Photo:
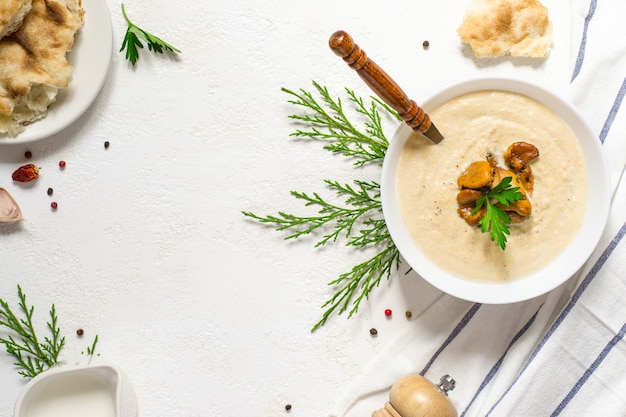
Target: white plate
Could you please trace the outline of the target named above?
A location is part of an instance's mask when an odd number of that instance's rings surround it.
[[[110,14],[105,0],[83,0],[83,7],[85,11],[85,18],[84,25],[76,35],[74,47],[68,55],[68,61],[74,68],[72,81],[68,87],[59,90],[56,101],[50,105],[47,115],[42,119],[26,126],[25,130],[15,137],[5,136],[0,136],[0,144],[16,144],[32,142],[52,135],[62,130],[78,119],[88,108],[99,93],[107,77],[112,53],[112,27]]]

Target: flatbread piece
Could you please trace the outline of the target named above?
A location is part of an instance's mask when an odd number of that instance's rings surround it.
[[[73,47],[75,33],[83,26],[84,16],[81,0],[32,0],[32,8],[17,31],[0,41],[0,133],[14,135],[22,131],[25,125],[46,116],[48,105],[55,100],[59,88],[66,88],[71,81],[73,69],[66,60],[66,55]]]
[[[509,54],[515,57],[525,57],[544,58],[548,56],[552,41],[552,24],[548,17],[548,9],[537,0],[473,0],[468,7],[463,21],[457,31],[462,41],[469,44],[478,58],[495,57]]]
[[[1,0],[0,5],[0,39],[16,31],[22,23],[23,19],[30,12],[32,5],[32,0]]]

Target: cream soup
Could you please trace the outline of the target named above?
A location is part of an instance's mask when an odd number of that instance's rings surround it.
[[[429,113],[433,121],[446,138],[438,145],[429,144],[422,136],[413,135],[403,148],[396,173],[398,201],[402,218],[413,239],[426,255],[442,268],[459,277],[477,280],[501,281],[515,279],[537,271],[556,257],[573,239],[582,225],[587,198],[588,187],[583,154],[575,134],[559,116],[538,102],[523,95],[501,91],[479,91],[456,97]],[[456,179],[472,162],[485,159],[486,153],[492,153],[503,167],[503,156],[508,146],[517,140],[534,144],[541,154],[531,165],[534,176],[534,189],[530,199],[534,210],[528,220],[519,225],[511,225],[506,250],[502,249],[478,228],[469,226],[458,214],[456,196],[459,191]]]

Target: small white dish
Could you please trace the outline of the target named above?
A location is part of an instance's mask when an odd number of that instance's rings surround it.
[[[16,401],[13,417],[137,417],[138,409],[135,395],[131,384],[116,366],[104,364],[81,366],[63,366],[45,371],[34,378],[26,385]]]
[[[610,180],[608,166],[599,140],[578,111],[563,98],[537,85],[525,81],[506,78],[479,78],[456,83],[422,102],[422,106],[427,113],[453,98],[470,92],[486,90],[503,90],[525,95],[541,103],[556,113],[576,132],[584,157],[587,170],[588,188],[587,209],[580,231],[566,249],[546,266],[535,273],[512,280],[496,282],[474,280],[458,277],[448,272],[428,257],[413,240],[403,220],[398,203],[398,195],[396,187],[396,169],[403,147],[414,131],[404,123],[400,126],[391,140],[383,163],[381,183],[381,199],[385,220],[393,240],[405,260],[422,278],[446,293],[468,301],[492,304],[512,303],[527,300],[543,294],[557,287],[575,274],[589,257],[598,243],[607,221],[610,204]]]
[[[76,120],[86,111],[96,98],[103,86],[108,74],[112,53],[112,24],[109,10],[105,0],[88,0],[83,2],[83,7],[85,11],[85,21],[83,26],[76,35],[74,47],[68,55],[68,60],[74,69],[71,84],[66,88],[60,89],[56,100],[49,107],[47,115],[42,119],[27,126],[24,131],[14,137],[8,136],[0,136],[0,144],[14,145],[33,142],[53,135],[67,127]]]

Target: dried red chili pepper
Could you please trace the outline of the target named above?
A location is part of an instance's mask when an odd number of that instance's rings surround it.
[[[32,181],[37,179],[39,175],[39,167],[33,164],[27,164],[20,167],[12,173],[12,179],[17,182],[27,182]]]

